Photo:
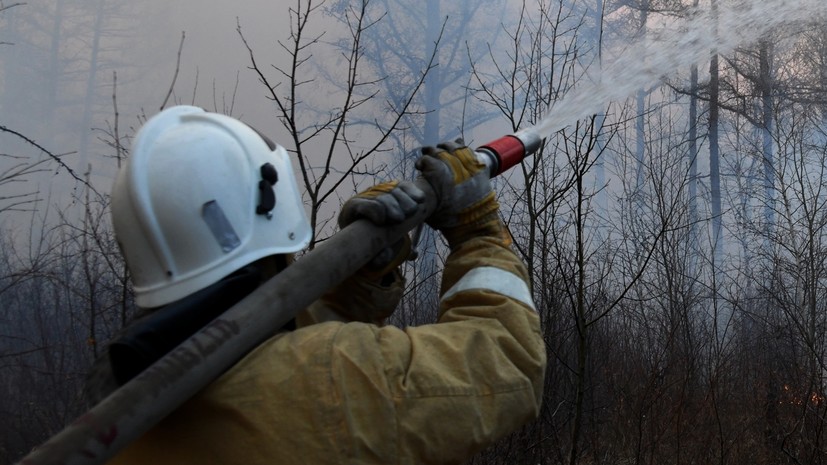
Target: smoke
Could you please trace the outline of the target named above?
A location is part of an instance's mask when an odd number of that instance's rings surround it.
[[[708,61],[712,53],[726,54],[739,46],[746,45],[757,40],[775,28],[822,20],[827,17],[827,3],[822,0],[765,0],[758,2],[743,0],[722,5],[714,17],[711,12],[699,9],[686,20],[679,20],[657,33],[650,32],[643,41],[629,43],[620,55],[606,61],[602,67],[591,72],[589,82],[579,86],[560,100],[554,103],[545,119],[532,129],[544,137],[568,126],[580,119],[597,112],[612,102],[625,98],[638,89],[659,83],[662,78],[692,65]],[[717,26],[717,35],[711,32]]]
[[[131,136],[145,119],[158,111],[171,89],[168,104],[191,104],[240,117],[267,132],[277,126],[271,106],[255,77],[247,68],[249,59],[236,31],[237,23],[268,63],[280,60],[278,41],[288,33],[287,7],[279,2],[256,0],[241,2],[211,2],[208,8],[203,2],[147,0],[132,2],[125,0],[46,0],[36,3],[0,4],[0,124],[23,135],[56,155],[81,178],[88,178],[97,191],[107,193],[118,168],[116,143],[128,149]],[[5,133],[0,138],[0,173],[7,173],[24,163],[38,166],[38,170],[3,186],[3,198],[35,192],[37,223],[61,210],[64,214],[77,214],[76,207],[84,195],[84,186],[59,165],[48,160],[48,155],[24,140]],[[22,230],[30,227],[32,216],[30,207],[4,210],[8,203],[0,205],[0,226]]]

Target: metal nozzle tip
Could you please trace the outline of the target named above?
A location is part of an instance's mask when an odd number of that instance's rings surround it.
[[[537,133],[529,129],[518,130],[514,135],[516,137],[523,143],[525,150],[525,155],[527,156],[532,154],[539,150],[543,140]]]

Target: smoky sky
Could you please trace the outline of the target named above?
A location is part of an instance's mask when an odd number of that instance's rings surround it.
[[[146,0],[132,3],[119,0],[47,0],[17,5],[0,13],[0,124],[20,133],[60,157],[67,170],[50,161],[41,165],[43,169],[25,178],[25,182],[4,184],[4,196],[37,193],[37,203],[42,206],[66,207],[84,189],[75,178],[88,178],[101,193],[108,192],[117,169],[112,140],[116,121],[124,147],[145,118],[157,112],[166,98],[167,104],[195,104],[208,110],[230,113],[269,133],[277,128],[271,102],[264,98],[265,90],[248,68],[250,59],[237,33],[238,24],[264,64],[277,64],[280,58],[278,41],[289,36],[288,2],[276,1],[214,2]],[[0,158],[0,170],[5,171],[26,162],[50,158],[17,137],[0,135],[0,153],[15,156]],[[27,214],[21,215],[6,211],[0,221],[6,226],[22,226],[32,221]],[[97,63],[94,81],[88,78],[89,63]],[[91,117],[83,121],[85,108]],[[97,39],[95,56],[91,51]],[[95,22],[99,13],[102,25]]]
[[[236,30],[240,26],[262,69],[278,79],[274,66],[288,65],[289,56],[278,42],[288,43],[291,31],[290,10],[296,8],[296,2],[252,0],[241,2],[221,2],[145,0],[133,3],[122,0],[45,0],[22,4],[0,13],[0,63],[0,117],[5,125],[24,134],[57,155],[82,178],[88,173],[93,184],[106,192],[117,169],[112,141],[116,121],[122,145],[128,147],[128,136],[134,133],[144,119],[156,113],[166,98],[169,104],[194,104],[211,111],[230,113],[278,139],[286,135],[275,117],[274,104],[250,67],[250,58]],[[40,191],[54,199],[73,195],[78,183],[51,164],[45,174],[29,178],[29,189]],[[342,24],[319,10],[308,33],[330,44],[346,33]],[[46,156],[19,141],[3,137],[1,152],[39,158]],[[316,51],[313,60],[334,65],[341,57]],[[303,79],[318,79],[312,66],[305,66]],[[419,32],[413,29],[397,40],[413,40]],[[333,91],[319,82],[319,96]],[[88,79],[91,63],[95,63],[95,79]],[[347,2],[327,2],[324,6],[337,4],[347,7]],[[178,60],[182,33],[185,37]],[[174,79],[173,93],[167,96]],[[115,120],[115,103],[119,114]]]
[[[190,104],[238,117],[279,142],[290,140],[264,85],[251,67],[251,58],[237,31],[240,26],[260,68],[276,83],[281,77],[277,67],[289,67],[290,34],[296,30],[290,11],[308,2],[251,0],[242,2],[87,0],[44,0],[20,5],[0,13],[0,43],[0,79],[0,123],[21,132],[59,157],[73,175],[54,163],[44,164],[45,170],[12,187],[15,193],[37,193],[38,203],[58,210],[79,202],[85,188],[77,179],[87,179],[102,195],[108,193],[119,165],[115,142],[128,149],[131,135],[163,105]],[[417,5],[416,17],[395,16],[399,29],[387,28],[377,42],[388,54],[401,53],[415,64],[398,85],[380,89],[377,102],[394,99],[393,91],[415,84],[416,66],[427,67],[429,39],[422,39],[429,30],[455,35],[441,47],[432,74],[443,78],[452,73],[456,79],[447,83],[458,98],[438,96],[437,102],[453,101],[454,109],[444,111],[428,142],[436,143],[436,136],[453,138],[462,132],[470,144],[487,142],[492,134],[505,134],[513,130],[504,119],[493,114],[469,125],[459,119],[468,115],[473,98],[463,101],[472,76],[467,66],[469,54],[481,62],[488,59],[486,46],[507,36],[501,23],[516,6],[503,0],[486,0],[473,13],[473,22],[458,16],[469,2],[443,2],[435,22],[423,17],[431,11],[432,2]],[[343,54],[332,45],[349,38],[346,24],[323,9],[329,7],[341,13],[358,2],[333,1],[309,3],[323,7],[316,11],[305,37],[319,41],[310,61],[302,67],[298,79],[307,81],[306,104],[325,104],[341,94],[336,79],[347,71]],[[17,139],[0,135],[0,152],[37,160],[49,157]],[[6,214],[0,220],[7,227],[10,218],[23,229],[32,222],[30,217]],[[308,126],[329,115],[308,112],[304,118]],[[383,78],[384,69],[359,76],[365,80]],[[367,112],[359,116],[366,122],[383,115]],[[409,124],[408,132],[424,132],[416,121]],[[20,160],[0,159],[5,168]],[[413,150],[413,144],[396,149],[403,152]],[[475,133],[488,140],[473,140]],[[359,133],[349,134],[358,143]],[[403,48],[418,41],[419,47]]]

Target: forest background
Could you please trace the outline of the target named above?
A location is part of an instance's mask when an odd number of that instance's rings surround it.
[[[109,225],[108,192],[117,169],[129,156],[129,143],[145,118],[172,104],[192,104],[241,118],[289,149],[318,242],[335,232],[335,215],[343,200],[376,181],[413,176],[418,147],[461,136],[473,146],[541,122],[561,100],[602,80],[620,89],[630,81],[607,72],[618,57],[631,56],[647,42],[678,57],[691,50],[668,48],[699,10],[708,13],[708,36],[736,34],[720,26],[752,7],[769,18],[808,18],[804,21],[775,21],[766,34],[664,69],[643,60],[626,70],[654,78],[604,102],[549,135],[539,153],[494,182],[517,250],[528,265],[550,359],[541,418],[471,459],[470,463],[617,464],[672,463],[765,464],[818,464],[827,462],[825,380],[827,261],[827,26],[823,4],[806,0],[427,0],[310,0],[229,2],[86,0],[0,1],[0,338],[0,463],[12,463],[86,410],[81,390],[92,361],[135,311],[127,276]],[[420,259],[406,265],[409,288],[393,322],[404,327],[434,321],[443,244],[435,234],[424,235]]]

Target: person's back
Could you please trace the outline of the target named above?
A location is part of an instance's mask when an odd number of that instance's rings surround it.
[[[381,325],[400,299],[405,282],[395,267],[406,254],[403,250],[387,263],[361,270],[297,316],[295,329],[281,331],[263,344],[117,456],[111,463],[246,463],[458,463],[537,416],[541,406],[546,355],[523,264],[510,249],[510,238],[498,218],[497,204],[481,166],[467,148],[451,145],[427,151],[417,166],[440,198],[439,207],[427,222],[444,234],[452,250],[444,266],[438,322],[404,329]],[[363,217],[381,225],[398,223],[414,212],[423,195],[412,183],[382,184],[346,202],[340,217],[341,227]],[[167,291],[175,300],[154,299],[160,313],[168,310],[193,290],[183,294]],[[253,260],[241,265],[268,270],[271,254],[255,256]],[[131,270],[130,257],[147,251],[121,244]],[[227,278],[205,283],[200,292],[218,288]],[[204,220],[204,237],[209,237],[211,226]],[[279,181],[292,174],[281,167]],[[221,160],[205,159],[204,163],[222,165]],[[262,186],[250,186],[252,198]],[[277,210],[266,221],[279,221]],[[203,216],[205,201],[196,206]],[[222,122],[227,117],[210,115]],[[228,156],[220,150],[216,157]]]

